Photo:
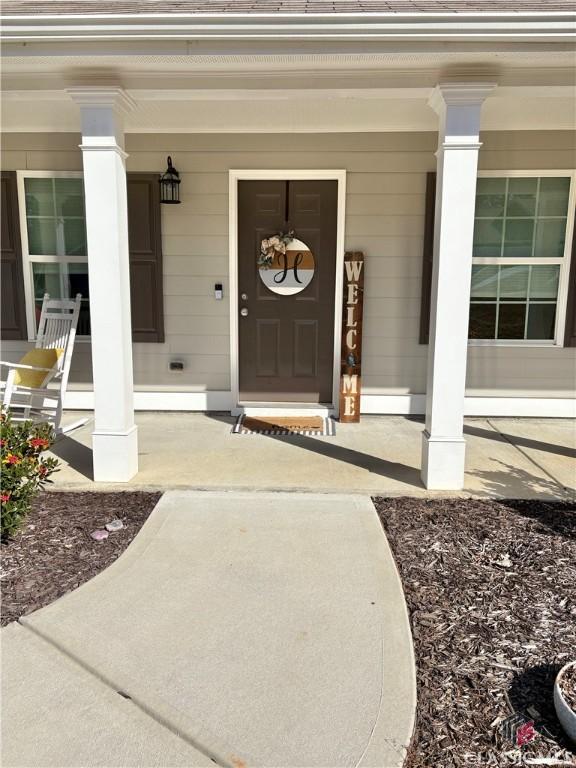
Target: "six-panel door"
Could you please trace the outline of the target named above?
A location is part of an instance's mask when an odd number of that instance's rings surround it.
[[[238,238],[239,376],[240,402],[332,403],[333,377],[336,244],[337,222],[337,181],[238,181]],[[262,240],[293,229],[296,246],[290,244],[287,254],[278,254],[270,268],[261,272],[257,263]]]

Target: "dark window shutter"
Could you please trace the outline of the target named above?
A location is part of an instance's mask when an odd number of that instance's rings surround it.
[[[132,329],[132,337],[134,342],[164,342],[163,281],[161,230],[161,217],[158,175],[147,173],[127,173],[127,180],[129,247]]]
[[[25,303],[17,189],[15,172],[1,172],[1,179],[1,337],[5,340],[27,339]]]
[[[427,172],[426,177],[425,216],[423,250],[422,283],[420,325],[419,344],[428,344],[429,336],[433,258],[434,238],[435,199],[436,191],[436,172]]]
[[[576,210],[575,216],[571,256],[571,261],[568,288],[568,298],[566,314],[564,345],[568,347],[576,347]]]

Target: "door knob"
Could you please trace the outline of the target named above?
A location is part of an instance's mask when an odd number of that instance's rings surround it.
[[[244,307],[242,307],[240,311],[240,315],[243,317],[244,317],[248,316],[249,312],[248,313],[248,308]]]

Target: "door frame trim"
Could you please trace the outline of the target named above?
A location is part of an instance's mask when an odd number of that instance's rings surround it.
[[[346,191],[346,169],[331,170],[311,169],[229,169],[229,297],[230,319],[230,349],[232,414],[237,415],[256,408],[261,413],[272,410],[278,411],[285,408],[278,403],[252,402],[244,407],[239,403],[239,350],[238,305],[238,181],[245,180],[334,180],[338,183],[337,200],[337,224],[334,327],[334,353],[332,403],[325,409],[320,406],[314,406],[317,410],[327,410],[330,415],[339,416],[339,401],[343,283]],[[295,403],[284,406],[288,410],[309,410],[311,406]]]

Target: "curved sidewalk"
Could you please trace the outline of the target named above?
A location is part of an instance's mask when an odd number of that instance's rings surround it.
[[[399,768],[412,732],[415,708],[415,673],[410,632],[400,580],[385,537],[370,498],[346,495],[182,491],[166,493],[137,537],[119,560],[89,583],[4,630],[3,766],[206,766],[298,768],[356,766]]]

